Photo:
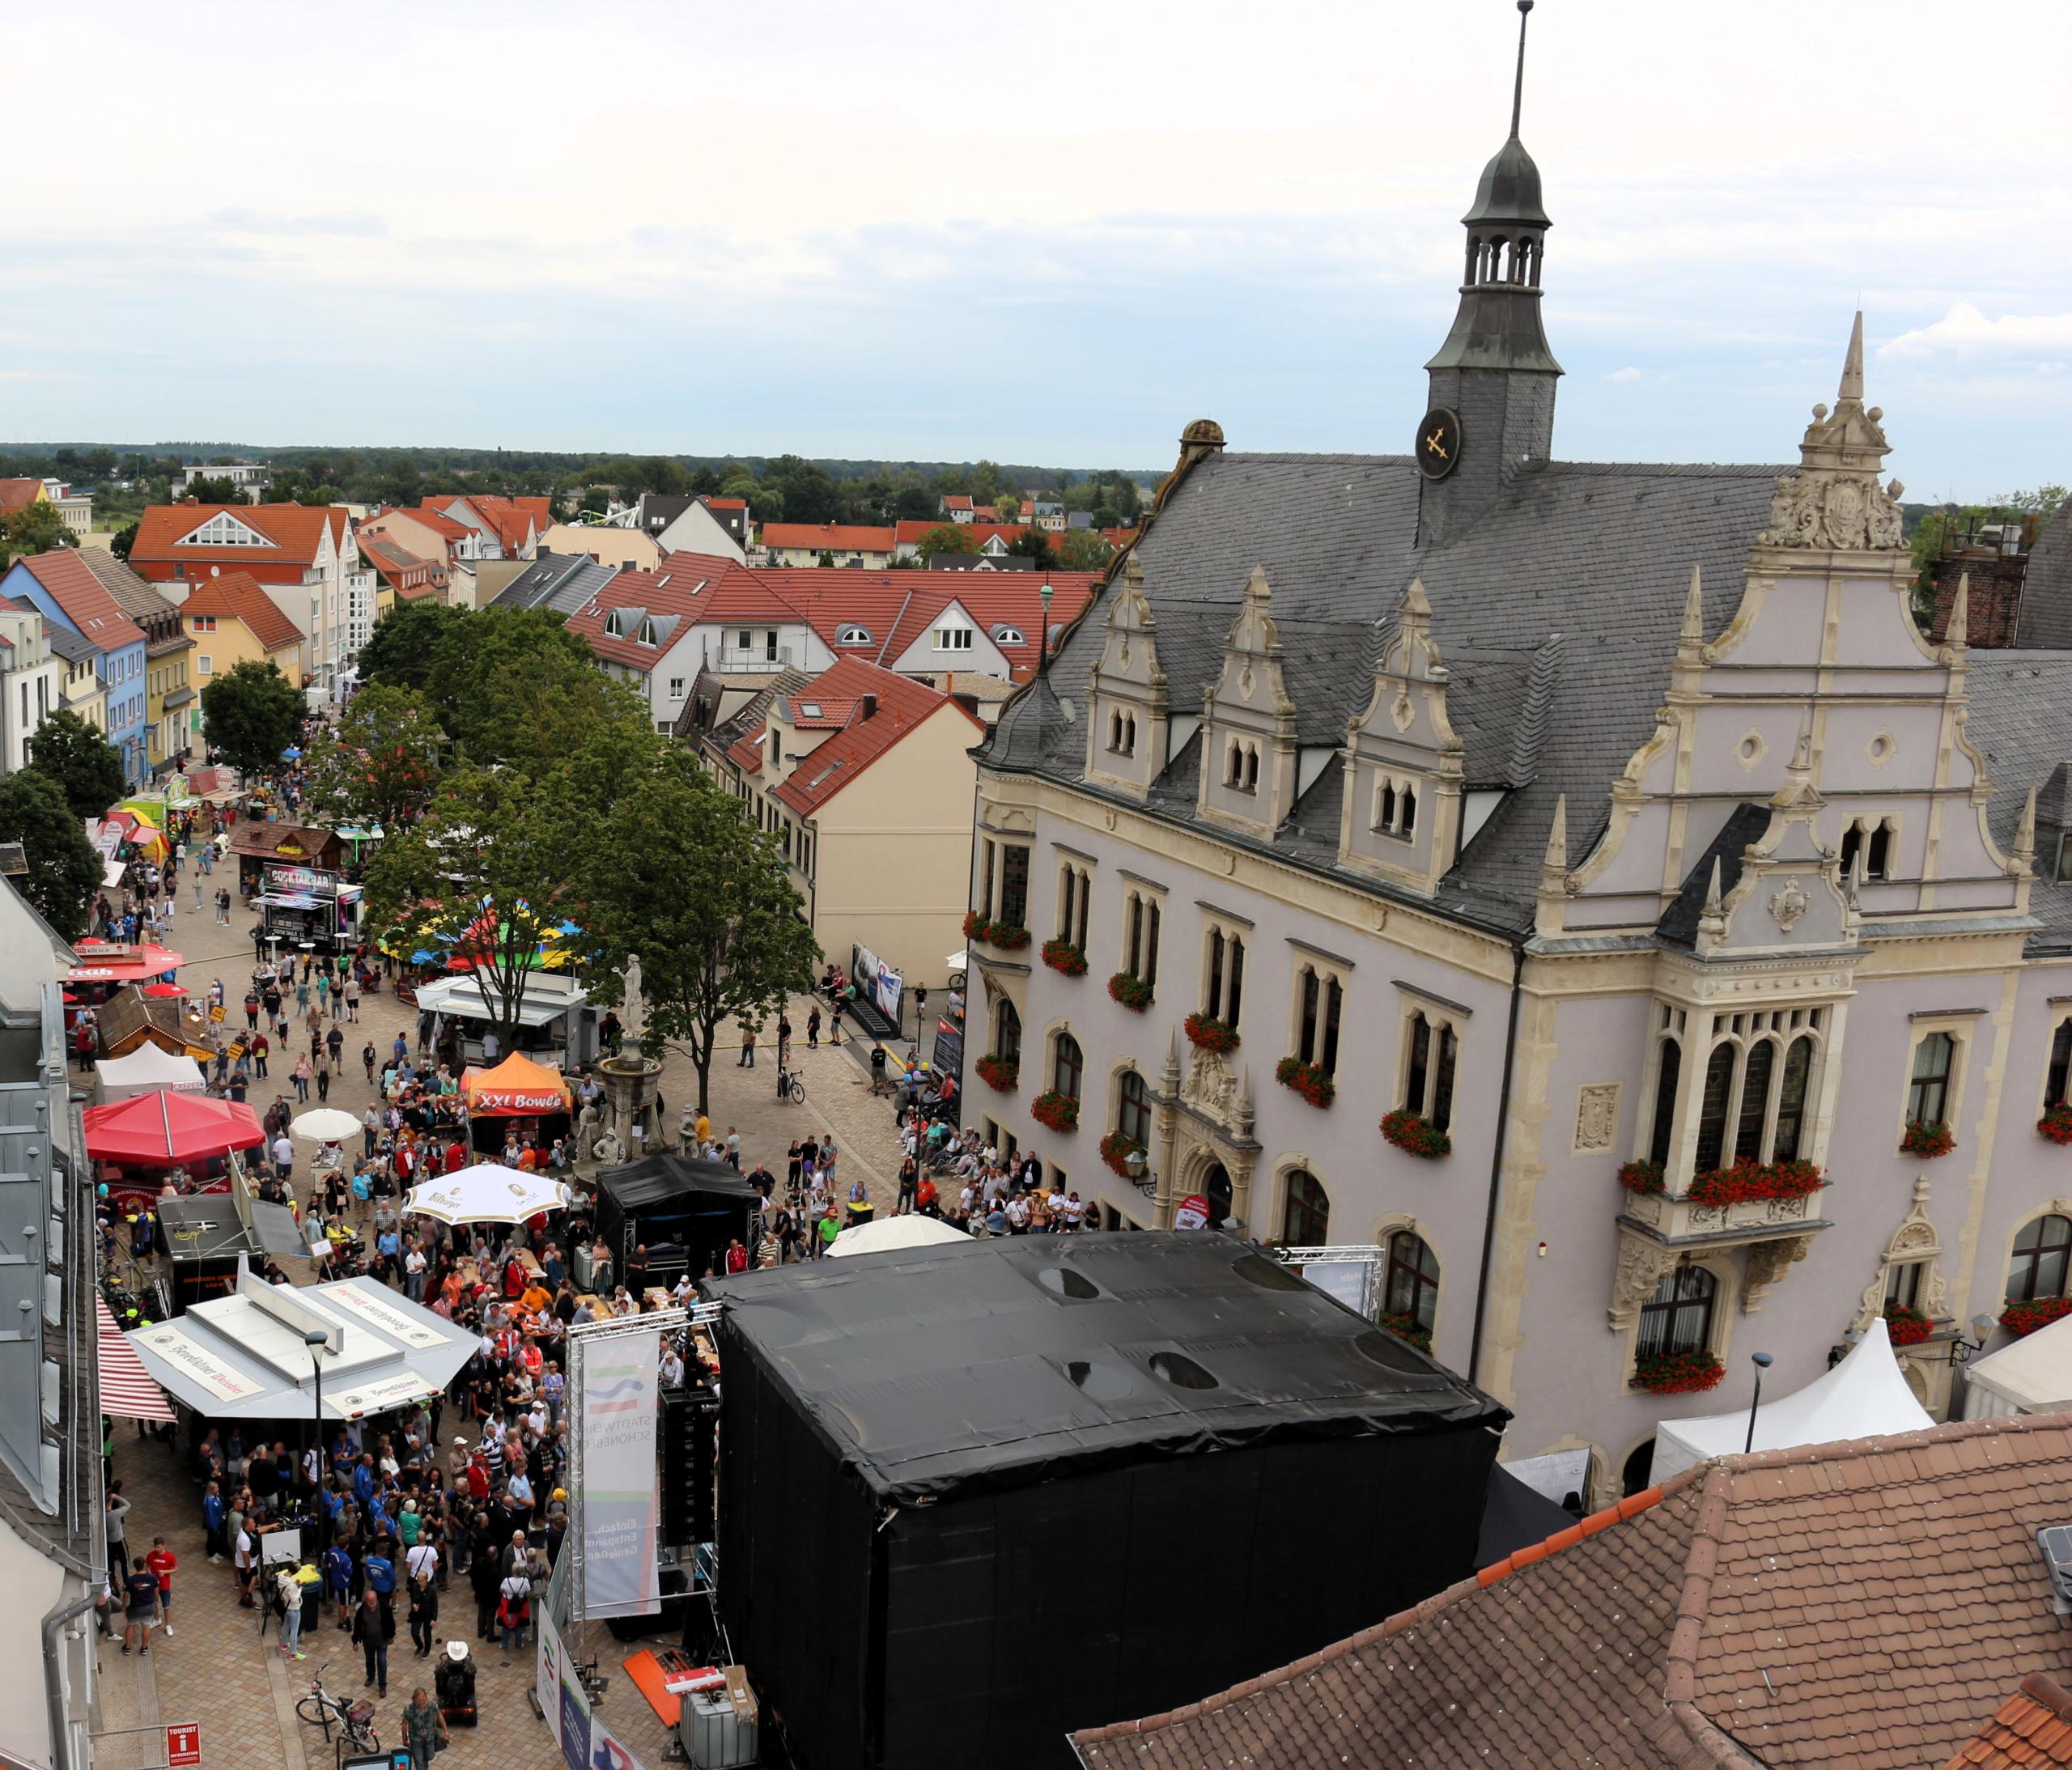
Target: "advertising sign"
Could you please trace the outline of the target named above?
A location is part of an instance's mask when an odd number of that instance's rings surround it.
[[[657,1500],[656,1441],[657,1337],[652,1334],[595,1339],[582,1349],[580,1480],[582,1487],[583,1575],[582,1615],[587,1618],[655,1614],[660,1601],[656,1552]]]
[[[166,1753],[169,1770],[189,1770],[201,1764],[200,1736],[198,1722],[188,1721],[166,1724]]]
[[[326,1305],[344,1308],[395,1341],[416,1349],[429,1349],[447,1343],[439,1332],[353,1284],[325,1290],[323,1296]]]
[[[564,1658],[561,1642],[551,1619],[549,1604],[541,1602],[534,1605],[537,1628],[535,1698],[541,1714],[558,1745],[560,1734],[560,1681]]]
[[[855,961],[854,978],[858,987],[895,1028],[900,1024],[903,993],[903,979],[868,948],[857,944],[852,949]]]
[[[1191,1194],[1178,1202],[1174,1217],[1174,1228],[1180,1229],[1198,1229],[1208,1226],[1210,1206],[1206,1196],[1200,1194]]]
[[[134,1332],[129,1336],[139,1348],[146,1349],[223,1402],[238,1402],[263,1394],[263,1386],[218,1360],[176,1325],[166,1324]]]
[[[299,893],[327,896],[334,891],[338,876],[333,872],[293,866],[269,866],[265,868],[267,891],[278,893]]]

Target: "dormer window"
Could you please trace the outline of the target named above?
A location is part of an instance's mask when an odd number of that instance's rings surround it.
[[[1866,881],[1885,881],[1892,877],[1891,868],[1896,830],[1896,821],[1888,817],[1873,823],[1863,819],[1851,819],[1843,830],[1841,850],[1841,869],[1845,878],[1853,877],[1860,856]]]
[[[862,626],[851,624],[843,626],[838,633],[838,643],[845,646],[866,646],[873,643],[873,637],[868,629]]]
[[[934,630],[934,649],[940,651],[969,651],[972,648],[973,632],[969,627],[942,627]]]
[[[1110,717],[1108,748],[1110,753],[1122,756],[1133,756],[1136,749],[1136,724],[1135,714],[1118,709],[1111,711]]]
[[[650,619],[642,622],[637,634],[636,643],[643,647],[652,648],[658,643],[658,631],[653,621]]]
[[[1388,776],[1377,781],[1372,827],[1376,833],[1408,841],[1414,838],[1416,826],[1417,796],[1416,784],[1407,778]]]
[[[1021,646],[1027,643],[1021,630],[1010,625],[1003,624],[995,626],[991,631],[991,638],[996,644],[1003,646]]]
[[[603,631],[607,637],[624,638],[627,636],[629,627],[628,612],[623,609],[614,609],[606,615]]]
[[[1257,794],[1259,777],[1259,748],[1256,743],[1231,738],[1227,743],[1225,785],[1234,792],[1246,794]]]

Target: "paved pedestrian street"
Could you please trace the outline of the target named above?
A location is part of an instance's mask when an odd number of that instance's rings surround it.
[[[127,1536],[139,1556],[160,1534],[179,1559],[169,1638],[159,1631],[147,1655],[124,1657],[118,1634],[100,1643],[104,1737],[96,1742],[96,1770],[143,1770],[163,1763],[163,1723],[193,1721],[202,1725],[202,1763],[211,1770],[329,1770],[334,1756],[318,1732],[297,1721],[292,1708],[320,1667],[334,1694],[362,1693],[362,1658],[330,1616],[305,1618],[303,1661],[282,1660],[273,1628],[261,1639],[257,1611],[238,1608],[230,1566],[206,1560],[198,1492],[176,1450],[121,1421],[117,1424],[113,1472],[133,1503]],[[871,1098],[860,1052],[826,1046],[810,1051],[800,1039],[794,1051],[809,1091],[803,1106],[775,1101],[773,1055],[766,1044],[756,1068],[737,1068],[737,1047],[722,1051],[714,1065],[710,1111],[718,1136],[739,1127],[745,1169],[762,1160],[781,1178],[788,1144],[809,1131],[834,1133],[848,1174],[861,1170],[875,1203],[889,1212],[896,1194],[898,1145],[890,1103]],[[478,1728],[456,1728],[441,1770],[543,1770],[558,1761],[529,1701],[533,1667],[530,1649],[507,1665],[495,1645],[473,1640],[473,1602],[462,1577],[442,1595],[434,1655],[457,1632],[477,1656]],[[233,1008],[253,969],[248,919],[236,913],[230,928],[182,909],[167,942],[185,956],[180,981],[200,998],[220,978]],[[660,1767],[669,1738],[646,1701],[619,1668],[625,1654],[670,1639],[620,1644],[601,1624],[591,1626],[584,1647],[612,1675],[602,1714],[649,1770]],[[367,1039],[384,1053],[399,1029],[414,1034],[415,1011],[385,992],[363,1000],[329,1103],[359,1114],[372,1098],[355,1054]],[[377,1726],[384,1746],[401,1742],[401,1713],[418,1681],[429,1687],[435,1660],[417,1660],[401,1620]],[[694,1097],[695,1074],[686,1058],[664,1054],[664,1124],[673,1128],[682,1102]],[[254,1085],[250,1104],[261,1112],[275,1092],[293,1095],[285,1068],[276,1062],[268,1083]],[[807,1002],[792,1007],[793,1022],[803,1027]]]

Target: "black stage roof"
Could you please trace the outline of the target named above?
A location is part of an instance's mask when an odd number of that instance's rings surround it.
[[[824,1262],[704,1282],[702,1295],[726,1301],[721,1345],[738,1344],[762,1363],[867,1489],[894,1503],[1025,1485],[1062,1474],[1273,1441],[1456,1431],[1478,1422],[1500,1431],[1509,1414],[1467,1382],[1236,1238],[1206,1230],[999,1238]]]
[[[760,1196],[728,1163],[684,1157],[661,1150],[633,1161],[601,1169],[596,1176],[597,1184],[623,1209],[632,1212],[650,1204],[677,1198],[687,1192],[701,1192],[744,1200]]]

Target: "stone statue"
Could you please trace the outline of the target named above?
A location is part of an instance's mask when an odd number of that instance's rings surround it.
[[[594,1102],[585,1102],[579,1116],[575,1137],[577,1152],[584,1157],[594,1157],[596,1144],[601,1132],[599,1113]]]
[[[694,1132],[697,1115],[694,1105],[687,1101],[681,1111],[677,1136],[677,1153],[688,1157],[696,1155]]]
[[[593,1148],[594,1159],[602,1166],[617,1165],[626,1159],[623,1146],[614,1131],[608,1127],[597,1139]]]

